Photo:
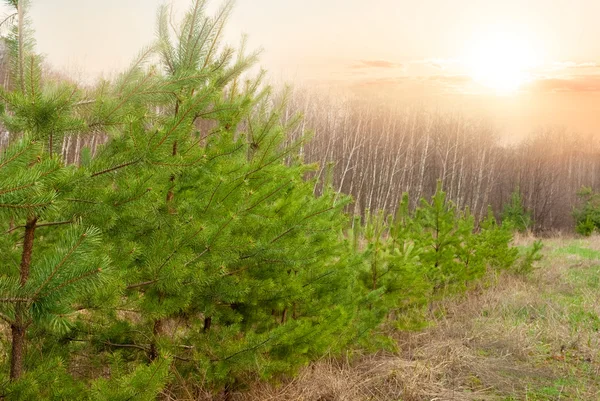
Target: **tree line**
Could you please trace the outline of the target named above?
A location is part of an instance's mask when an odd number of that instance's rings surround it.
[[[537,233],[573,232],[575,225],[573,214],[579,203],[577,192],[584,187],[600,190],[600,141],[597,135],[571,132],[564,128],[543,128],[514,144],[506,144],[496,128],[484,119],[469,118],[459,113],[450,113],[392,104],[374,99],[358,99],[351,96],[334,96],[310,90],[281,90],[273,98],[286,104],[281,119],[292,122],[300,114],[303,118],[291,131],[289,139],[295,141],[308,135],[312,139],[298,148],[298,153],[306,163],[317,163],[320,182],[315,188],[317,192],[329,173],[335,190],[352,196],[353,201],[347,210],[356,214],[364,214],[366,210],[382,209],[393,213],[404,191],[410,193],[413,207],[422,196],[431,196],[435,191],[437,181],[441,180],[449,198],[460,207],[470,206],[478,222],[486,215],[487,206],[491,205],[497,217],[501,218],[503,209],[516,191],[522,195],[523,204],[533,218],[529,229]],[[97,130],[91,135],[74,132],[63,136],[56,149],[68,163],[79,163],[82,149],[89,148],[92,154],[109,139],[105,131]],[[194,122],[200,131],[209,131],[215,124],[214,120],[207,118]],[[6,131],[0,133],[0,149],[10,142],[10,134]],[[5,78],[5,87],[11,79]],[[11,65],[4,61],[7,69]]]
[[[437,179],[441,180],[449,198],[460,207],[470,207],[478,222],[485,217],[489,204],[499,218],[514,192],[520,192],[525,208],[531,213],[532,223],[531,229],[538,233],[556,231],[572,232],[574,227],[573,211],[578,203],[577,193],[583,186],[600,189],[600,140],[597,135],[573,133],[561,128],[547,128],[534,133],[515,144],[505,144],[497,130],[485,120],[468,118],[463,115],[395,105],[376,99],[360,99],[321,94],[308,90],[297,90],[289,97],[288,116],[299,110],[305,117],[303,123],[293,134],[302,136],[310,129],[313,138],[301,151],[306,161],[319,163],[318,175],[324,177],[330,168],[334,187],[338,190],[353,196],[354,202],[350,210],[355,213],[381,209],[392,212],[405,191],[410,193],[412,206],[423,196],[431,196],[435,191]]]

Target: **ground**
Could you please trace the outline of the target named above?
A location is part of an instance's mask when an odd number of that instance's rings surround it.
[[[364,400],[400,400],[404,401],[431,400],[600,400],[600,236],[587,239],[555,238],[544,240],[544,258],[533,273],[525,277],[507,274],[493,275],[463,297],[447,301],[431,313],[432,322],[425,329],[414,331],[396,331],[392,335],[397,346],[396,352],[382,352],[374,354],[353,352],[352,357],[324,359],[302,370],[296,379],[278,384],[258,384],[249,391],[232,397],[240,401],[274,400],[339,401]],[[515,243],[524,250],[531,245],[532,238],[518,238]]]

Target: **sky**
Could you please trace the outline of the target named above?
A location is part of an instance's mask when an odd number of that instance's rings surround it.
[[[267,69],[274,80],[291,82],[309,88],[334,88],[354,94],[384,97],[400,102],[450,110],[491,119],[506,135],[519,137],[542,127],[562,126],[571,130],[600,133],[600,27],[597,21],[600,10],[600,0],[419,0],[238,0],[226,32],[226,41],[235,46],[243,33],[249,35],[249,48],[262,48],[261,65]],[[92,80],[99,76],[107,76],[126,67],[138,51],[153,40],[156,10],[164,0],[32,0],[31,14],[39,50],[54,67],[82,80]],[[190,0],[166,0],[180,11],[190,4]],[[217,0],[209,2],[209,12],[214,11],[221,3]]]

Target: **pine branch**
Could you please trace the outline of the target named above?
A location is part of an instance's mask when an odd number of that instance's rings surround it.
[[[118,170],[129,166],[134,165],[142,161],[141,157],[140,159],[135,160],[115,166],[111,168],[100,171],[92,174],[90,177],[94,177],[98,176]]]
[[[133,72],[141,65],[148,55],[154,51],[154,47],[149,47],[141,54],[133,65],[129,69],[129,75]],[[126,83],[128,82],[127,79],[123,79],[121,86],[117,90],[118,93],[122,92],[124,88]],[[110,116],[115,111],[123,105],[128,98],[126,98],[119,106],[108,115]],[[150,73],[142,82],[139,86],[135,88],[137,90],[145,81],[150,75]]]
[[[153,279],[155,280],[150,280],[148,281],[130,285],[125,288],[127,289],[133,289],[145,286],[154,284],[160,280],[156,279]]]
[[[0,208],[15,209],[30,209],[44,207],[51,205],[53,202],[51,201],[49,202],[40,203],[24,204],[20,204],[22,205],[16,204],[0,204]]]
[[[229,107],[224,107],[216,109],[212,109],[212,110],[195,114],[194,121],[198,118],[207,116],[216,113],[223,111],[237,110],[239,108],[236,106],[227,106]]]
[[[201,136],[198,140],[194,141],[186,150],[180,153],[181,156],[184,156],[192,150],[204,140],[207,138],[203,136]]]
[[[62,259],[55,267],[51,273],[42,284],[36,291],[32,297],[33,299],[37,299],[37,297],[44,288],[54,277],[58,271],[66,262],[81,245],[86,238],[88,234],[83,233],[78,240]]]
[[[222,183],[222,181],[220,181],[211,194],[211,196],[206,206],[203,211],[205,214],[212,203],[214,197],[217,191],[221,185]]]
[[[149,347],[145,347],[140,345],[134,344],[123,344],[113,343],[109,341],[103,341],[102,344],[107,345],[112,347],[123,348],[133,348],[142,350],[146,352],[148,351]]]
[[[241,180],[240,183],[233,187],[220,201],[220,203],[222,203],[233,193],[240,187],[244,184],[244,180]]]
[[[12,162],[27,152],[31,146],[36,143],[34,141],[30,141],[21,151],[17,153],[7,160],[0,164],[0,169],[4,167]]]
[[[200,12],[201,4],[204,2],[200,0],[196,0],[195,2],[193,11],[190,19],[188,36],[187,39],[186,43],[190,43],[193,36],[196,21],[197,21],[199,10]],[[193,51],[190,51],[195,49],[195,47],[192,47],[192,50],[188,49],[189,51],[189,58],[190,58],[189,62],[193,61],[192,60]],[[200,35],[197,36],[201,36],[202,32],[201,30]]]
[[[232,6],[232,1],[229,1],[215,20],[215,24],[220,20],[222,20],[212,42],[211,46],[206,56],[205,57],[205,61],[202,69],[206,68],[209,62],[215,47],[219,40],[226,22],[228,13],[229,13]]]
[[[151,188],[147,188],[144,192],[129,199],[125,200],[121,202],[115,202],[114,205],[113,203],[114,207],[119,207],[121,206],[129,203],[138,200],[153,190]]]
[[[87,105],[95,103],[98,100],[94,99],[90,99],[88,100],[83,100],[73,104],[72,106],[75,107]]]
[[[210,162],[216,159],[221,157],[228,156],[235,153],[243,147],[244,145],[242,144],[235,148],[231,151],[218,154],[208,159],[208,162]]]
[[[83,199],[70,198],[66,198],[65,200],[71,202],[84,203],[96,205],[101,204],[101,202],[99,202]]]
[[[207,247],[207,249],[211,246],[224,229],[234,220],[234,217],[231,217],[229,221],[219,228],[219,230],[215,234],[209,243],[209,244]]]
[[[0,312],[0,319],[4,320],[7,323],[11,325],[13,325],[15,321],[6,315]]]
[[[33,299],[31,298],[15,297],[13,298],[0,298],[0,303],[15,303],[20,302],[27,303],[32,301]]]
[[[240,354],[258,349],[275,338],[275,336],[271,336],[262,342],[254,346],[237,352],[225,358],[216,360],[212,360],[212,362],[225,361],[226,361]]]
[[[149,389],[148,385],[144,386],[143,386],[141,390],[137,392],[127,399],[126,400],[126,401],[130,401],[134,399],[137,399],[138,396],[144,393]],[[163,364],[165,363],[166,359],[163,359],[154,371],[147,381],[148,384],[152,382],[154,378]]]
[[[242,144],[230,151],[221,153],[214,156],[206,160],[204,155],[190,162],[184,163],[162,163],[157,162],[151,164],[159,166],[178,167],[191,167],[204,160],[211,162],[218,158],[228,156],[233,154],[240,150],[244,145]]]
[[[300,141],[295,144],[291,146],[285,151],[277,155],[270,161],[265,164],[260,166],[254,170],[246,174],[246,178],[247,177],[261,170],[288,155],[303,143],[303,141]]]
[[[203,230],[205,229],[202,227],[191,235],[179,244],[169,255],[157,269],[156,274],[160,274],[162,270],[167,264],[177,253],[177,252]],[[151,285],[159,281],[161,279],[157,278],[148,281],[130,285],[125,288],[129,289],[133,289],[146,286]]]
[[[0,190],[0,195],[3,195],[9,193],[18,191],[29,188],[37,184],[38,183],[34,182],[32,183],[26,184],[21,186],[10,188],[4,190]]]
[[[93,131],[94,128],[101,127],[106,127],[123,125],[125,123],[121,122],[111,122],[101,121],[98,121],[88,124],[87,128]]]
[[[265,196],[251,206],[244,210],[244,212],[247,212],[251,210],[263,202],[276,194],[291,183],[294,180],[289,180],[283,184],[270,193]]]
[[[189,265],[194,263],[197,261],[208,252],[210,251],[210,246],[206,246],[204,250],[193,259],[185,263],[185,267],[189,266]]]
[[[297,227],[294,226],[285,231],[281,234],[275,238],[270,242],[272,244],[280,239],[292,231]]]
[[[270,242],[271,244],[275,242],[292,231],[297,228],[298,224],[306,220],[329,211],[336,209],[336,205],[332,207],[328,208],[311,214],[305,217],[299,222],[294,226],[290,228],[274,239]]]
[[[1,27],[7,22],[12,19],[14,19],[14,17],[18,16],[18,13],[13,13],[5,18],[1,23],[0,21],[0,27]]]
[[[150,73],[145,76],[131,92],[121,100],[121,101],[114,109],[110,111],[106,117],[107,119],[110,117],[122,107],[136,94],[139,90],[153,75],[154,74]],[[124,84],[125,84],[125,80],[121,88],[118,90],[121,91]]]
[[[336,271],[337,270],[332,270],[330,271],[325,273],[319,276],[313,280],[303,285],[303,288],[305,288],[322,279],[335,273]]]
[[[228,272],[221,275],[224,277],[233,276],[239,273],[241,273],[252,268],[249,265],[231,272]]]
[[[185,119],[191,112],[197,106],[209,96],[207,95],[203,96],[198,96],[198,98],[181,116],[175,124],[163,137],[158,144],[154,146],[154,150],[161,146],[173,133],[183,122]]]
[[[91,271],[85,274],[67,281],[56,287],[52,288],[50,292],[47,292],[38,297],[42,298],[53,292],[59,291],[60,290],[70,285],[94,275],[99,273],[103,270],[101,268],[97,268],[97,269]]]

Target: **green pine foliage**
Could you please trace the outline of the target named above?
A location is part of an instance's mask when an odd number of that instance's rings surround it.
[[[577,195],[580,200],[580,206],[573,211],[576,227],[576,232],[585,236],[589,236],[600,228],[600,195],[589,187],[584,187],[578,191]]]
[[[258,373],[263,377],[292,370],[309,360],[343,345],[333,345],[351,317],[339,300],[348,297],[351,276],[342,256],[341,232],[347,218],[341,213],[348,200],[327,188],[318,198],[313,195],[314,182],[303,180],[312,168],[293,158],[304,138],[291,143],[285,134],[294,127],[279,124],[284,104],[278,104],[261,82],[262,75],[252,80],[240,75],[254,63],[255,55],[234,54],[229,48],[218,53],[219,30],[228,11],[227,7],[214,19],[204,18],[202,2],[194,2],[173,42],[164,23],[165,9],[159,15],[159,46],[165,75],[154,77],[155,70],[139,71],[139,62],[121,78],[122,83],[132,79],[139,83],[130,85],[140,96],[160,90],[161,96],[119,107],[128,109],[129,120],[123,130],[118,130],[95,158],[83,163],[91,173],[71,213],[100,227],[111,243],[111,256],[122,294],[115,304],[116,310],[128,310],[129,316],[102,313],[93,326],[79,328],[78,340],[95,341],[104,349],[130,348],[129,358],[152,361],[168,353],[178,357],[184,375],[201,375],[206,384],[227,384],[244,375]],[[203,121],[211,122],[209,130],[198,129]],[[109,90],[116,94],[123,84]],[[203,44],[204,48],[186,48]]]
[[[489,207],[487,217],[480,224],[480,229],[478,235],[478,241],[477,248],[483,259],[487,261],[491,266],[500,270],[506,270],[513,266],[518,258],[518,249],[510,245],[513,238],[511,225],[499,225],[491,207]]]
[[[446,195],[438,182],[438,187],[430,202],[422,198],[420,206],[415,211],[415,243],[422,251],[420,257],[425,274],[432,286],[432,295],[448,292],[469,278],[469,271],[464,268],[465,262],[468,266],[468,255],[463,252],[463,246],[467,246],[473,228],[470,216],[466,215],[467,219],[459,219],[458,212],[453,204],[446,200]]]
[[[79,399],[84,399],[92,401],[125,401],[129,400],[144,401],[155,401],[168,382],[171,360],[166,357],[147,365],[137,365],[132,371],[128,370],[128,365],[120,353],[115,353],[110,356],[109,364],[111,375],[109,379],[102,378],[95,381],[90,389],[80,392]]]
[[[509,201],[504,206],[502,213],[502,224],[510,226],[514,230],[521,232],[525,232],[531,228],[532,224],[532,220],[530,212],[524,207],[523,202],[522,195],[518,186],[512,194]]]
[[[535,263],[542,260],[541,250],[543,249],[543,244],[541,240],[536,240],[530,247],[526,248],[520,260],[512,266],[512,271],[517,274],[526,275],[532,272],[535,267]]]
[[[366,298],[370,300],[367,304],[372,318],[382,319],[392,311],[408,309],[420,304],[426,291],[427,284],[420,269],[419,260],[419,248],[415,246],[413,231],[412,219],[408,216],[399,217],[408,201],[409,196],[405,195],[400,205],[396,219],[385,216],[382,211],[375,214],[367,214],[364,226],[364,240],[367,244],[364,251],[366,264],[362,270],[359,277],[363,286],[369,292],[365,293]],[[380,321],[375,321],[374,326]]]
[[[365,221],[362,228],[359,220],[355,220],[353,229],[347,236],[352,239],[352,249],[363,256],[363,262],[360,266],[359,275],[363,300],[359,302],[362,327],[374,328],[385,319],[394,318],[398,327],[403,328],[415,327],[415,311],[446,295],[464,291],[470,284],[483,277],[489,269],[505,270],[515,265],[519,252],[511,246],[512,230],[507,226],[499,226],[491,211],[476,231],[474,218],[467,209],[460,211],[448,200],[440,184],[431,200],[422,199],[418,208],[410,211],[408,193],[404,195],[394,216],[387,217],[382,213],[366,213]],[[536,259],[524,257],[521,263],[530,266]]]
[[[181,383],[195,383],[204,390],[234,390],[255,379],[272,379],[291,372],[326,353],[336,354],[358,343],[376,343],[370,335],[384,320],[397,322],[443,295],[463,290],[490,268],[507,269],[516,262],[509,229],[499,226],[491,214],[476,233],[474,216],[448,202],[440,185],[430,201],[424,200],[412,211],[406,193],[393,217],[376,211],[350,221],[344,210],[350,200],[332,189],[329,179],[310,178],[316,166],[303,164],[299,152],[307,138],[290,139],[299,118],[282,118],[287,104],[263,83],[264,73],[250,74],[258,54],[221,45],[222,33],[232,6],[229,1],[213,18],[205,14],[205,1],[195,0],[175,30],[168,7],[158,10],[157,43],[141,52],[130,68],[113,81],[103,81],[90,91],[44,76],[27,27],[26,1],[10,1],[18,16],[9,42],[13,64],[12,88],[0,92],[4,121],[13,138],[0,155],[0,317],[13,334],[0,345],[0,398],[27,399],[154,400],[161,394],[177,395]],[[109,138],[96,152],[83,148],[78,165],[68,165],[56,145],[69,135],[87,135],[101,132]],[[530,266],[537,257],[537,250],[524,258],[524,266]]]
[[[48,400],[56,401],[67,400],[78,400],[85,399],[87,392],[86,386],[83,382],[79,381],[69,372],[66,360],[58,357],[37,359],[33,365],[24,373],[18,381],[10,381],[4,378],[0,379],[0,393],[5,399],[13,401]]]
[[[13,62],[12,79],[14,90],[0,90],[0,97],[5,109],[2,120],[14,135],[13,141],[0,155],[0,214],[2,222],[2,265],[0,269],[0,318],[10,325],[11,332],[10,357],[10,377],[13,381],[19,379],[27,368],[34,368],[40,361],[32,361],[26,353],[29,337],[41,333],[63,334],[71,329],[73,316],[78,312],[77,303],[102,285],[109,265],[99,231],[95,226],[63,214],[66,205],[69,201],[69,192],[78,179],[77,167],[67,165],[56,154],[54,150],[56,140],[73,131],[83,132],[87,129],[83,113],[78,106],[85,94],[70,84],[43,79],[40,57],[31,52],[32,42],[27,26],[26,2],[14,2],[18,22],[9,41]]]

